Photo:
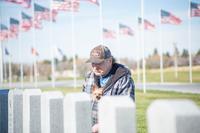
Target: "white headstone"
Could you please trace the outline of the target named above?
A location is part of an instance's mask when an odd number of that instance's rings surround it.
[[[23,133],[41,133],[41,90],[39,89],[25,89],[23,93]]]
[[[70,93],[72,94],[67,94],[64,99],[64,128],[65,126],[64,132],[67,133],[91,133],[91,104],[90,97],[88,94],[84,93]]]
[[[156,100],[150,105],[147,111],[148,131],[150,133],[200,133],[200,110],[194,102],[187,100]]]
[[[131,98],[126,96],[105,96],[104,98],[103,96],[99,103],[99,114],[98,112],[99,120],[99,133],[136,133],[136,113],[135,104]]]
[[[23,91],[19,89],[13,89],[15,90],[11,90],[9,91],[8,100],[8,106],[9,104],[8,109],[8,133],[22,133],[23,131]]]
[[[64,133],[64,120],[63,103],[63,94],[60,92],[54,91],[52,92],[44,92],[42,93],[41,110],[41,115],[42,133]]]

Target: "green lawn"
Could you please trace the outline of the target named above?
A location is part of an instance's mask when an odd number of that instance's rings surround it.
[[[173,68],[167,68],[163,70],[164,83],[165,82],[189,82],[189,68],[187,67],[185,68],[179,68],[178,71],[178,76],[176,79],[175,74],[175,73]],[[146,72],[146,82],[160,82],[160,70],[158,69],[147,69]],[[200,67],[194,67],[192,71],[192,78],[193,82],[198,83],[200,83]],[[136,70],[133,75],[134,80],[137,81],[137,75]],[[142,78],[142,73],[141,74],[141,80]],[[142,70],[140,71],[142,72]]]
[[[148,92],[144,94],[142,91],[136,90],[136,107],[137,125],[137,133],[147,133],[146,116],[146,112],[147,108],[153,100],[160,99],[190,99],[194,101],[199,107],[200,105],[200,94],[196,94],[180,93],[174,92],[156,91],[146,91]],[[43,89],[43,91],[50,91],[57,90],[62,91],[65,95],[65,93],[74,92],[79,92],[82,90],[79,88],[75,89],[71,88],[68,89],[64,88],[54,89],[48,88],[50,89]]]

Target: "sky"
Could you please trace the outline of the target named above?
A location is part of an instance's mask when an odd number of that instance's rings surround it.
[[[72,57],[74,53],[83,58],[88,58],[91,49],[97,45],[102,44],[102,34],[101,27],[113,30],[117,32],[119,23],[122,23],[132,28],[134,32],[134,36],[128,36],[118,35],[116,39],[103,39],[103,44],[109,47],[113,54],[116,58],[125,57],[132,59],[142,58],[142,48],[139,39],[140,38],[139,29],[137,21],[141,14],[141,0],[101,0],[101,8],[98,6],[86,1],[81,1],[79,12],[72,13],[63,11],[59,12],[55,23],[48,22],[43,21],[43,29],[39,30],[31,30],[27,32],[20,32],[18,39],[14,39],[2,42],[3,46],[7,48],[12,55],[12,61],[15,62],[24,62],[22,63],[32,62],[33,58],[30,51],[32,46],[36,48],[40,55],[37,60],[51,59],[54,56],[61,58],[58,53],[52,52],[52,47],[59,47],[67,57]],[[189,45],[188,33],[189,29],[188,26],[191,21],[191,49],[193,54],[197,52],[200,48],[200,36],[199,38],[200,30],[200,17],[193,17],[190,21],[188,18],[188,12],[189,0],[144,0],[144,18],[156,25],[156,29],[152,31],[144,31],[144,47],[145,57],[153,53],[154,48],[160,49],[162,45],[164,52],[169,52],[173,55],[173,44],[176,43],[180,51],[183,49],[188,49]],[[9,18],[13,17],[20,20],[20,15],[21,11],[31,15],[33,12],[32,8],[24,8],[19,5],[0,0],[0,22],[9,26]],[[178,25],[159,24],[160,8],[170,12],[181,19],[182,23]],[[33,2],[50,8],[50,0],[36,0]],[[200,3],[200,0],[191,0],[194,2]],[[6,56],[4,60],[8,60]],[[71,29],[73,25],[74,30]],[[100,24],[102,19],[102,25]]]

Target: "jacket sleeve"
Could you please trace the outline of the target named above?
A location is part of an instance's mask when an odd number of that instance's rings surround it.
[[[116,95],[126,95],[130,96],[134,101],[135,99],[135,87],[133,79],[132,79],[130,74],[128,74],[122,77],[118,80],[116,86],[114,86],[118,88],[117,89]]]

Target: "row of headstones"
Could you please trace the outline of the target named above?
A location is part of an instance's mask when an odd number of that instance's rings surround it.
[[[0,90],[0,133],[91,133],[91,105],[90,96],[84,93],[73,93],[64,95],[60,92],[42,92],[38,89],[32,89],[20,90],[17,89],[13,90]],[[151,104],[147,111],[148,131],[150,133],[200,133],[200,110],[196,104],[188,100],[157,100]],[[134,102],[129,97],[123,96],[117,97],[104,97],[100,100],[99,107],[99,133],[136,133],[136,107]]]

